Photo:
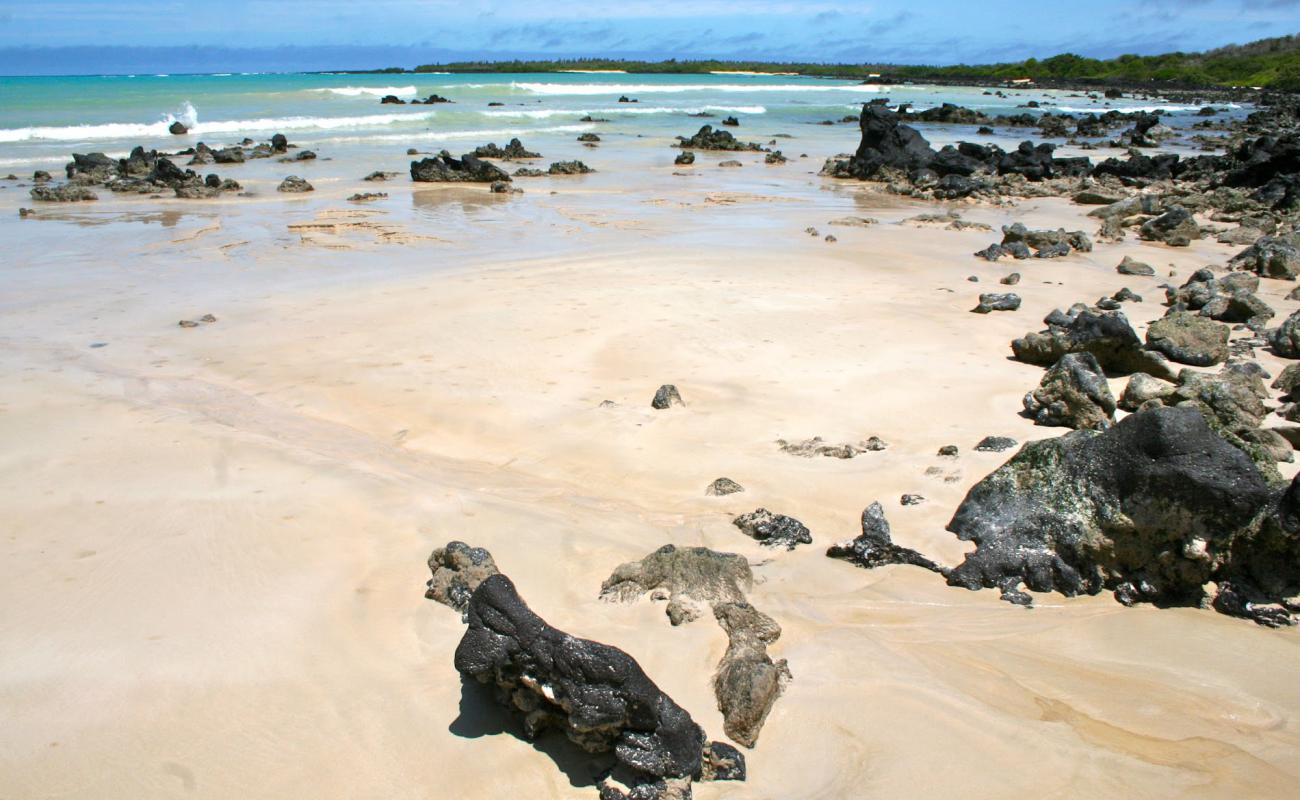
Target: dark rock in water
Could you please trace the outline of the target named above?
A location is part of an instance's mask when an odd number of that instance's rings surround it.
[[[941,571],[940,567],[931,560],[913,549],[902,547],[892,542],[891,529],[880,503],[875,501],[862,512],[861,523],[862,533],[854,539],[831,546],[826,553],[828,557],[845,560],[867,569],[894,564],[909,564],[937,572]],[[908,498],[920,497],[916,495],[903,495],[903,505],[912,505]]]
[[[592,173],[596,171],[585,164],[581,161],[575,160],[571,161],[555,162],[551,164],[548,170],[548,174],[555,175],[572,175]]]
[[[395,95],[384,95],[379,102],[382,104],[406,104],[406,101],[403,100]]]
[[[1015,311],[1021,306],[1021,299],[1019,295],[1012,293],[984,293],[979,296],[979,303],[972,311],[976,313],[987,314],[993,311]]]
[[[1090,352],[1106,372],[1120,374],[1143,372],[1160,377],[1172,377],[1173,370],[1161,354],[1145,350],[1124,314],[1118,311],[1099,313],[1078,305],[1067,312],[1056,311],[1045,320],[1048,326],[1046,331],[1028,334],[1012,342],[1013,354],[1018,361],[1049,367],[1069,352]]]
[[[486,578],[500,573],[490,553],[484,548],[470,546],[460,541],[452,541],[443,547],[433,550],[427,561],[431,574],[425,596],[461,612],[465,612],[473,593]]]
[[[1300,358],[1300,311],[1297,311],[1284,320],[1280,326],[1269,333],[1269,342],[1274,353],[1279,356],[1286,358]]]
[[[744,488],[739,484],[730,478],[722,477],[712,482],[706,490],[706,495],[715,496],[722,496],[736,493],[743,492]]]
[[[446,98],[436,94],[431,94],[422,100],[416,99],[411,101],[412,104],[423,104],[428,105],[454,102]]]
[[[516,170],[513,174],[516,177],[542,177],[548,174],[547,172],[539,169],[523,167]]]
[[[885,450],[888,444],[874,436],[857,444],[847,443],[836,445],[828,444],[819,435],[810,439],[793,442],[789,442],[785,440],[777,440],[778,445],[782,451],[794,455],[807,458],[819,456],[843,459],[850,459],[865,452]]]
[[[1221,363],[1227,359],[1229,331],[1227,326],[1188,312],[1176,311],[1150,324],[1146,334],[1148,346],[1178,363],[1204,367]]]
[[[74,184],[66,184],[59,186],[39,185],[32,188],[29,192],[31,199],[42,202],[68,202],[95,201],[98,197],[96,193],[86,186]]]
[[[652,408],[659,410],[669,409],[672,406],[683,406],[685,405],[676,386],[671,384],[664,384],[656,392],[652,400]]]
[[[270,142],[273,153],[278,154],[287,152],[288,146],[287,138],[283,134],[277,133],[272,136]]]
[[[1149,265],[1135,260],[1129,256],[1125,256],[1115,270],[1120,274],[1135,276],[1154,276],[1155,272],[1153,268]]]
[[[37,183],[49,182],[52,178],[49,172],[42,170],[36,170],[33,174],[33,181]]]
[[[677,165],[691,165],[695,163],[695,154],[691,152],[683,152],[675,157],[674,163]]]
[[[369,202],[387,198],[389,194],[381,192],[367,192],[363,193],[355,193],[347,198],[349,202]]]
[[[499,147],[494,143],[478,147],[474,150],[472,155],[477,158],[520,159],[529,159],[542,158],[541,154],[529,151],[524,147],[519,138],[512,138],[505,148]]]
[[[445,149],[439,155],[411,162],[410,171],[413,182],[471,182],[492,183],[498,181],[510,181],[510,176],[502,169],[473,155],[466,155],[459,159],[453,158]]]
[[[1026,411],[1039,425],[1071,427],[1077,429],[1103,429],[1112,424],[1116,404],[1100,366],[1091,352],[1067,353],[1045,374],[1038,388],[1025,396],[1023,403]]]
[[[763,160],[767,164],[782,164],[787,163],[788,159],[784,156],[780,150],[779,150],[768,153]]]
[[[809,529],[796,519],[784,515],[774,514],[763,507],[737,517],[732,522],[743,532],[763,545],[770,547],[784,547],[788,550],[792,550],[799,544],[810,544],[812,540]]]
[[[980,452],[1003,452],[1017,445],[1017,441],[1009,437],[991,436],[987,436],[975,445],[974,450]]]
[[[775,621],[746,602],[721,602],[713,607],[715,617],[728,636],[728,647],[718,667],[714,680],[715,695],[724,718],[724,730],[729,738],[752,749],[771,709],[792,676],[785,659],[774,662],[767,652],[767,647],[779,638],[781,630]]]
[[[760,151],[764,148],[759,144],[742,142],[736,139],[729,131],[715,130],[709,125],[703,125],[696,134],[688,138],[678,137],[680,145],[684,149],[735,151]]]
[[[184,135],[188,133],[188,128],[182,123],[178,121],[174,121],[168,128],[170,134],[175,135]]]
[[[234,163],[243,163],[245,159],[243,149],[239,147],[229,147],[211,151],[212,158],[217,163],[225,164]]]
[[[314,187],[307,181],[297,176],[287,176],[277,187],[277,191],[288,193],[302,193],[314,191]]]
[[[600,597],[609,601],[630,602],[645,594],[667,596],[666,614],[674,626],[693,621],[700,617],[704,608],[717,603],[742,603],[753,584],[752,572],[747,560],[740,555],[718,552],[702,547],[677,547],[668,543],[641,560],[622,564],[602,583]]]
[[[399,175],[400,173],[395,172],[375,171],[364,177],[363,180],[370,182],[379,182],[386,181]]]
[[[734,127],[740,125],[739,121],[735,116],[730,116],[723,119],[721,123],[722,125]]]
[[[1234,269],[1249,270],[1263,277],[1295,280],[1300,273],[1300,256],[1299,237],[1283,237],[1263,236],[1229,261],[1229,266]]]
[[[631,798],[688,797],[690,779],[702,772],[706,735],[687,713],[649,679],[633,658],[617,648],[572,636],[547,624],[526,606],[508,577],[498,574],[484,579],[468,603],[468,628],[455,652],[455,668],[464,675],[494,687],[500,703],[523,716],[524,734],[531,739],[548,729],[558,729],[582,749],[594,753],[612,752],[623,773],[618,779],[631,789]],[[611,786],[602,788],[602,797],[623,795]]]
[[[632,99],[625,95],[619,97],[617,102],[622,103],[635,103],[639,101],[635,99]]]
[[[1300,585],[1300,487],[1272,488],[1248,457],[1213,431],[1197,408],[1152,408],[1132,415],[1105,432],[1079,431],[1025,445],[1018,454],[971,489],[947,527],[961,539],[975,542],[976,550],[947,575],[949,584],[968,588],[997,587],[1011,599],[1026,602],[1021,583],[1033,591],[1058,591],[1069,596],[1111,589],[1122,603],[1151,602],[1160,605],[1200,605],[1209,580],[1271,602],[1293,596]],[[1256,615],[1229,596],[1218,610],[1239,611],[1267,625],[1281,621],[1273,605]]]
[[[1141,239],[1163,242],[1171,246],[1185,247],[1190,245],[1191,241],[1200,239],[1202,234],[1191,213],[1181,206],[1173,206],[1163,214],[1144,223],[1140,230]]]
[[[582,133],[577,138],[578,142],[597,143],[601,141],[599,135],[592,133]]]
[[[514,192],[523,193],[522,189],[512,188],[510,184],[503,181],[496,181],[491,184],[489,188],[492,193],[509,193]]]

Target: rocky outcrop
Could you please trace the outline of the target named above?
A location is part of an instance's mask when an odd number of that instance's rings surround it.
[[[877,437],[873,436],[859,443],[829,444],[818,435],[809,439],[798,441],[777,440],[778,447],[785,453],[807,458],[818,457],[826,457],[842,459],[850,459],[866,452],[877,452],[887,448],[887,444]]]
[[[828,548],[826,556],[847,561],[867,569],[896,564],[914,565],[936,572],[941,571],[939,566],[916,550],[899,546],[892,542],[891,528],[884,514],[883,508],[879,502],[874,502],[861,513],[861,534],[854,539],[839,543]],[[903,503],[910,506],[908,499],[915,495],[905,495]]]
[[[542,158],[541,154],[529,151],[524,147],[519,138],[512,138],[505,148],[499,147],[494,143],[478,147],[473,151],[472,155],[477,158],[493,158],[509,160],[524,159],[533,159]]]
[[[611,779],[602,780],[601,797],[688,798],[691,778],[702,773],[706,736],[690,715],[657,687],[630,655],[616,648],[570,635],[551,626],[529,609],[508,577],[499,574],[486,578],[473,593],[467,607],[468,627],[456,650],[454,664],[460,674],[492,687],[500,703],[522,716],[525,737],[534,738],[551,728],[562,732],[573,742],[590,753],[612,753],[618,768],[612,778],[627,787],[626,795]]]
[[[1116,405],[1103,372],[1095,357],[1089,352],[1067,353],[1046,372],[1038,388],[1026,395],[1023,402],[1026,413],[1039,425],[1071,427],[1077,429],[1103,429],[1112,425]]]
[[[1010,256],[1017,259],[1023,259],[1031,257],[1050,258],[1065,256],[1075,252],[1089,252],[1094,248],[1091,240],[1084,231],[1046,230],[1030,230],[1020,223],[1002,227],[1003,237],[1002,241],[974,254],[989,261],[995,261],[1004,256]]]
[[[42,202],[75,202],[94,201],[98,199],[97,194],[87,186],[70,183],[56,186],[46,184],[33,187],[29,192],[31,199]]]
[[[709,125],[704,125],[691,137],[678,137],[679,142],[678,146],[684,149],[727,151],[761,151],[765,149],[759,144],[737,140],[729,131],[721,130],[715,130]]]
[[[1027,334],[1011,343],[1016,360],[1048,367],[1067,354],[1085,352],[1092,354],[1106,373],[1121,374],[1144,372],[1160,377],[1172,377],[1174,372],[1163,355],[1142,348],[1142,343],[1121,311],[1096,312],[1083,305],[1076,305],[1066,312],[1056,310],[1046,317],[1047,331]]]
[[[948,524],[948,530],[977,546],[948,576],[948,583],[972,589],[998,587],[1009,601],[1027,604],[1032,600],[1020,587],[1038,592],[1057,591],[1067,595],[1096,594],[1107,588],[1124,604],[1199,605],[1211,580],[1229,594],[1214,607],[1270,625],[1289,622],[1300,587],[1300,486],[1274,488],[1245,454],[1215,433],[1197,408],[1152,408],[1129,416],[1105,432],[1079,431],[1025,445],[1015,457],[973,487]]]
[[[600,595],[603,600],[628,602],[647,594],[653,599],[667,599],[665,612],[674,626],[693,621],[701,617],[704,609],[719,603],[742,603],[754,583],[748,560],[736,554],[718,552],[702,547],[678,547],[668,543],[641,560],[622,564],[602,583]]]
[[[509,182],[511,178],[505,171],[496,166],[473,155],[466,155],[459,159],[454,158],[444,149],[438,155],[411,162],[410,171],[412,180],[418,182],[472,182],[491,183],[499,181]]]
[[[555,162],[550,165],[547,171],[549,175],[573,175],[593,173],[595,170],[579,160],[567,161]]]
[[[801,522],[791,517],[773,513],[764,508],[760,508],[752,512],[737,516],[732,523],[748,536],[768,547],[783,547],[788,550],[793,550],[798,544],[810,544],[812,539],[809,529]]]

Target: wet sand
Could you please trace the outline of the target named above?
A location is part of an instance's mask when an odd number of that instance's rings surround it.
[[[0,573],[0,795],[18,797],[594,797],[584,762],[554,740],[523,743],[495,709],[463,693],[450,658],[463,629],[456,614],[422,597],[428,551],[454,538],[487,547],[533,608],[558,628],[622,647],[715,738],[723,731],[709,683],[726,638],[709,620],[671,629],[659,603],[605,604],[596,595],[612,568],[669,542],[743,553],[757,566],[753,601],[785,630],[771,655],[788,659],[794,677],[749,754],[749,782],[696,785],[699,798],[1290,797],[1300,775],[1300,690],[1293,678],[1300,636],[1194,609],[1123,608],[1111,599],[1043,596],[1027,611],[903,565],[868,572],[823,556],[827,544],[856,535],[860,510],[881,500],[898,542],[954,564],[968,548],[942,529],[967,489],[1009,456],[971,450],[987,434],[1027,440],[1062,434],[1017,415],[1043,371],[1010,360],[1009,342],[1054,309],[1130,287],[1147,301],[1124,307],[1139,332],[1164,311],[1160,288],[1236,251],[1208,240],[1180,250],[1131,240],[1058,260],[988,264],[969,255],[999,235],[916,227],[901,220],[936,208],[813,176],[827,152],[778,168],[749,153],[741,170],[718,170],[711,155],[681,176],[661,143],[598,150],[608,168],[591,177],[518,181],[525,195],[493,197],[483,188],[363,184],[364,166],[327,163],[312,197],[280,197],[252,178],[261,197],[210,202],[112,198],[83,206],[46,206],[20,222],[21,189],[0,190],[0,228],[12,244],[0,319],[3,551]],[[968,220],[1096,230],[1082,207],[1045,199],[1007,208],[958,206]],[[762,505],[809,525],[815,544],[789,553],[761,549],[729,521]],[[785,455],[774,442],[820,435],[833,443],[881,436],[890,448],[846,461]],[[1009,271],[1022,273],[1020,311],[978,316],[968,310]],[[1283,316],[1297,309],[1286,283],[1264,280],[1260,295]],[[687,406],[653,412],[649,399],[661,383],[677,384]],[[1113,267],[1127,254],[1158,267],[1156,278],[1117,276]],[[706,498],[706,484],[724,474],[746,487],[744,494]],[[389,191],[388,200],[358,207],[343,200],[354,191]],[[864,228],[828,225],[849,214],[880,221]],[[219,321],[184,330],[175,321],[207,313]],[[904,491],[926,496],[921,506],[899,506]]]

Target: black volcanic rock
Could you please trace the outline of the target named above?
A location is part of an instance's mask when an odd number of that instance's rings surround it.
[[[525,735],[533,739],[547,729],[559,730],[580,747],[592,753],[611,752],[624,773],[618,779],[630,788],[632,798],[688,797],[691,778],[702,773],[706,736],[690,715],[655,685],[632,657],[618,648],[572,636],[551,626],[529,609],[506,576],[497,574],[484,579],[468,602],[468,629],[455,651],[455,668],[465,676],[494,687],[499,702],[522,716]],[[602,786],[602,799],[617,789]]]
[[[874,502],[861,513],[861,534],[854,539],[831,546],[825,554],[829,557],[844,560],[867,569],[896,564],[908,564],[937,572],[941,569],[931,560],[915,550],[897,545],[892,542],[890,526],[884,514],[883,508],[879,502]],[[905,498],[914,496],[905,494]]]
[[[413,182],[474,182],[493,183],[499,181],[509,182],[511,178],[505,171],[496,166],[473,155],[466,155],[459,159],[454,158],[445,150],[438,155],[411,162],[410,171]]]
[[[1105,432],[1081,431],[1027,444],[1012,459],[972,488],[946,527],[977,548],[947,576],[951,586],[1000,588],[1009,601],[1028,605],[1031,599],[1019,587],[1039,592],[1058,591],[1065,595],[1096,594],[1107,588],[1124,604],[1199,605],[1205,596],[1204,584],[1213,581],[1233,592],[1215,607],[1271,626],[1287,622],[1300,586],[1300,484],[1284,489],[1270,485],[1248,456],[1215,433],[1196,407],[1152,408],[1129,416]]]

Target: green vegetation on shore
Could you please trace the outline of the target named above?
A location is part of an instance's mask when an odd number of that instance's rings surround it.
[[[1012,63],[940,66],[873,64],[832,64],[697,60],[672,60],[653,62],[592,58],[557,60],[528,60],[465,62],[416,66],[414,72],[501,73],[556,72],[578,70],[612,70],[640,73],[702,74],[719,71],[748,71],[768,73],[796,73],[809,76],[864,79],[878,77],[889,80],[1002,82],[1026,78],[1046,82],[1201,87],[1260,87],[1300,93],[1300,35],[1260,40],[1244,45],[1233,45],[1202,53],[1173,53],[1150,56],[1125,55],[1103,60],[1067,54]]]

